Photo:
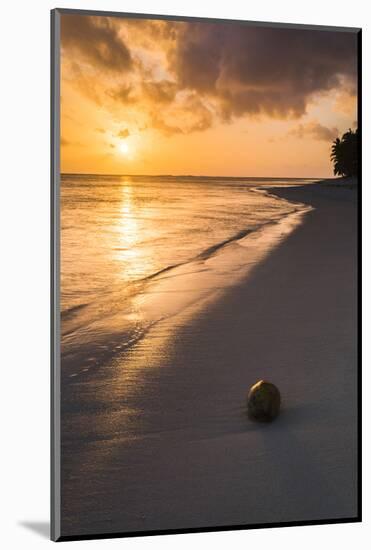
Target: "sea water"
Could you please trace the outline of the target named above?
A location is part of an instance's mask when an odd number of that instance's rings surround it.
[[[77,361],[81,372],[91,362],[97,363],[139,340],[153,324],[203,298],[219,291],[230,284],[235,272],[240,271],[249,261],[250,250],[237,245],[246,243],[246,238],[300,210],[300,206],[258,190],[270,187],[300,185],[313,182],[313,179],[228,178],[157,176],[115,176],[62,174],[60,187],[61,201],[61,280],[60,293],[62,366],[71,364],[75,375]],[[164,292],[164,279],[167,285]]]

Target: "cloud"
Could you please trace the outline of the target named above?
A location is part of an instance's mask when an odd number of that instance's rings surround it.
[[[106,91],[106,95],[115,101],[121,104],[132,104],[138,101],[139,97],[133,85],[131,84],[123,83]]]
[[[175,98],[177,91],[177,85],[174,83],[166,80],[156,81],[141,81],[140,82],[122,83],[111,88],[106,91],[107,96],[124,105],[128,105],[138,103],[151,103],[155,105],[167,103],[171,103]]]
[[[335,112],[341,113],[346,115],[350,117],[354,117],[357,112],[357,103],[355,99],[356,95],[356,91],[351,88],[345,88],[336,93],[334,99],[334,108]]]
[[[60,140],[60,143],[61,147],[74,146],[82,147],[84,146],[81,142],[77,141],[72,141],[68,140],[62,136]]]
[[[112,19],[107,17],[74,15],[66,14],[61,18],[61,40],[62,48],[69,51],[71,53],[80,54],[84,60],[104,71],[121,72],[131,69],[132,65],[132,58],[128,48],[120,36],[118,30]]]
[[[116,120],[123,116],[138,120],[138,124],[154,128],[166,134],[187,133],[206,130],[216,122],[229,122],[242,117],[267,117],[279,119],[299,119],[306,113],[308,105],[317,97],[335,90],[340,94],[342,90],[347,98],[347,108],[353,104],[356,91],[356,34],[349,32],[323,31],[261,27],[239,24],[139,20],[76,15],[62,15],[62,48],[70,68],[70,80],[80,92],[111,113]],[[304,126],[298,132],[310,134],[314,139],[326,139],[335,129]]]
[[[329,128],[322,125],[317,122],[309,122],[307,123],[299,124],[298,126],[289,131],[289,135],[296,137],[301,139],[307,137],[317,140],[330,142],[334,140],[339,135],[339,131],[337,127]]]
[[[154,102],[161,103],[168,103],[173,101],[177,92],[177,83],[166,80],[160,80],[162,81],[144,82],[142,86],[143,95]]]
[[[100,106],[102,105],[102,101],[99,83],[96,78],[91,78],[91,75],[87,74],[83,67],[79,65],[76,61],[72,60],[69,64],[69,69],[70,79],[73,83],[74,87],[79,90],[82,95],[89,99],[93,102]]]
[[[219,77],[221,68],[221,61],[225,44],[225,25],[188,23],[180,27],[176,42],[176,46],[174,51],[170,53],[170,60],[172,68],[176,74],[180,88],[188,88],[200,92],[216,92],[217,81]]]
[[[292,117],[299,117],[305,113],[307,105],[313,95],[330,90],[339,85],[341,77],[355,80],[356,72],[356,37],[353,33],[270,28],[231,24],[208,24],[191,22],[181,29],[177,39],[176,48],[171,57],[172,68],[177,75],[180,86],[213,96],[220,102],[220,108],[225,118],[247,114],[264,114],[281,118]]]
[[[193,132],[206,130],[212,126],[213,122],[213,113],[197,95],[193,93],[191,94],[182,92],[181,96],[176,103],[172,105],[166,110],[154,110],[151,114],[151,126],[159,130],[168,135],[175,134],[188,134]]]
[[[129,138],[130,133],[128,129],[127,128],[122,130],[117,133],[117,136],[123,139],[127,138],[128,136]]]

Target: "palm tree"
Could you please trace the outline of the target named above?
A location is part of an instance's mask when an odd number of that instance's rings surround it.
[[[331,152],[331,159],[334,164],[334,174],[341,176],[352,176],[357,174],[358,162],[357,164],[358,154],[358,128],[354,132],[350,129],[340,138],[336,138],[333,142]]]

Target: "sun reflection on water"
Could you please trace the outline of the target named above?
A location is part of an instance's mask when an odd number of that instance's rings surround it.
[[[118,235],[117,247],[115,249],[115,259],[122,264],[121,275],[126,280],[137,280],[145,276],[150,268],[152,263],[150,260],[151,256],[147,247],[140,246],[142,229],[140,220],[142,216],[146,214],[141,210],[135,197],[135,191],[129,181],[123,183],[121,194],[121,203],[119,209],[119,215],[116,228]]]

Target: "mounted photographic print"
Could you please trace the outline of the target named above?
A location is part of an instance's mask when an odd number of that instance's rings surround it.
[[[61,540],[360,521],[360,367],[358,362],[360,178],[360,29],[57,9],[52,11],[52,539]]]

